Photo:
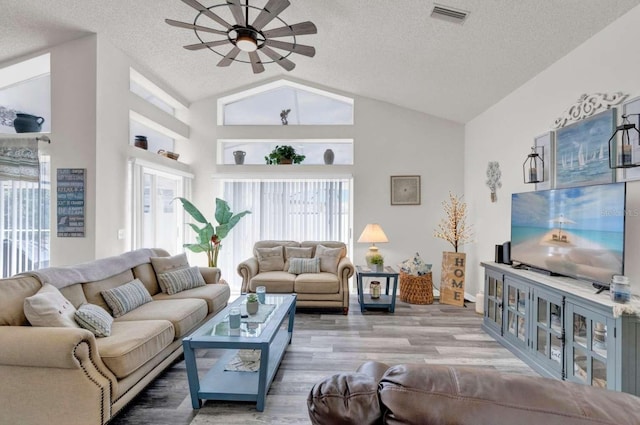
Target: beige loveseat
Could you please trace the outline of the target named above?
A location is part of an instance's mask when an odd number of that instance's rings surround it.
[[[344,314],[348,314],[349,302],[349,278],[353,275],[355,270],[352,263],[346,255],[346,246],[343,242],[329,241],[306,241],[302,242],[270,240],[258,242],[254,245],[252,257],[240,263],[236,269],[243,280],[241,288],[242,292],[255,292],[257,286],[265,286],[268,293],[297,293],[297,307],[332,308],[341,308]],[[316,258],[320,244],[325,252],[336,250],[338,254],[334,262],[326,256],[321,257],[321,270],[316,273],[289,273],[289,266],[292,256],[303,258]],[[267,255],[277,254],[278,247],[281,247],[282,257],[282,262],[272,261]]]
[[[49,268],[0,280],[0,424],[40,424],[94,425],[105,424],[152,380],[182,354],[182,339],[210,317],[225,307],[230,297],[229,286],[221,280],[218,268],[199,268],[206,285],[169,295],[160,291],[154,267],[150,262],[150,257],[169,257],[167,251],[156,249],[141,249],[117,256],[69,267]],[[111,313],[100,292],[126,284],[138,278],[151,295],[152,300],[114,319],[110,336],[97,338],[91,331],[77,327],[31,327],[23,310],[24,299],[36,295],[46,282],[54,286],[77,309],[85,302],[100,306]]]

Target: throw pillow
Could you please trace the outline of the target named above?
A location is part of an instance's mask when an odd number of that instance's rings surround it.
[[[150,257],[150,260],[156,274],[180,268],[189,267],[189,264],[187,258],[186,253],[182,253],[174,256],[168,257]]]
[[[117,318],[142,305],[153,300],[144,285],[138,278],[128,283],[108,290],[101,291],[102,296],[109,307],[112,311],[113,316]]]
[[[284,271],[288,271],[290,266],[289,262],[293,258],[312,258],[313,251],[312,247],[293,247],[285,246],[285,260]]]
[[[24,313],[29,322],[32,326],[45,327],[79,327],[73,318],[76,311],[75,307],[67,300],[57,288],[50,284],[45,283],[37,293],[24,299],[23,307]]]
[[[75,320],[81,327],[90,331],[97,337],[110,337],[112,324],[114,320],[112,316],[108,312],[98,305],[85,303],[79,307],[75,313]]]
[[[182,291],[207,285],[197,266],[184,268],[177,269],[157,274],[159,284],[162,290],[169,295],[172,295]]]
[[[282,245],[270,248],[258,248],[256,249],[258,256],[259,270],[260,272],[273,271],[283,271],[284,267],[283,249]]]
[[[320,272],[320,258],[312,258],[308,259],[304,258],[291,258],[288,272],[293,274],[312,273],[316,273]]]
[[[337,274],[337,268],[342,252],[343,248],[329,248],[322,245],[317,245],[316,250],[315,257],[320,259],[320,271],[324,272],[328,272],[332,273]]]
[[[417,252],[414,257],[405,261],[400,264],[400,269],[404,272],[411,275],[420,276],[426,275],[427,273],[431,272],[432,265],[425,262],[419,255]]]

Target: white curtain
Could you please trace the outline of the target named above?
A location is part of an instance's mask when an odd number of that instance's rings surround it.
[[[236,271],[237,264],[251,256],[253,244],[260,240],[291,240],[295,241],[316,240],[325,240],[340,241],[349,244],[351,216],[350,205],[351,180],[347,178],[334,179],[291,179],[223,180],[223,197],[229,204],[234,213],[250,209],[252,214],[245,216],[223,241],[219,259],[219,265],[226,280],[232,285],[232,289],[238,289],[241,281]]]
[[[0,138],[0,209],[1,213],[0,226],[0,267],[3,278],[28,270],[36,269],[48,266],[49,262],[50,224],[50,174],[48,157],[38,158],[38,141],[34,138]]]

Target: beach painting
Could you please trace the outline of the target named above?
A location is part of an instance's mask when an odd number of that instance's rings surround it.
[[[557,130],[555,139],[555,187],[560,188],[613,182],[614,172],[609,168],[608,141],[615,130],[615,108],[613,108]]]
[[[613,274],[623,274],[623,263],[625,212],[625,183],[599,185],[512,194],[511,255],[513,261],[559,274],[608,285]]]

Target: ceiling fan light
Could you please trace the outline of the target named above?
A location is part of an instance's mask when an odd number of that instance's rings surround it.
[[[241,50],[247,52],[253,52],[257,50],[257,44],[255,40],[249,35],[239,35],[236,40],[236,46]]]

